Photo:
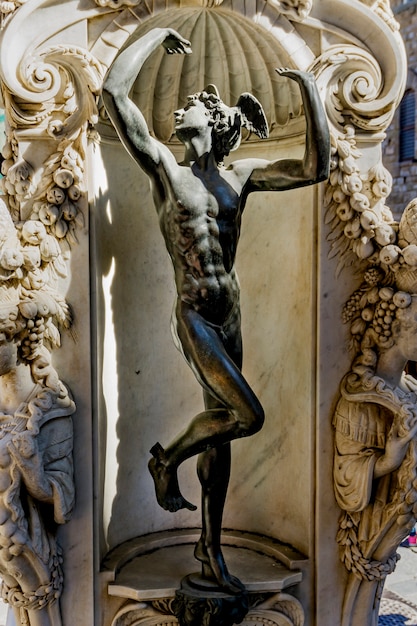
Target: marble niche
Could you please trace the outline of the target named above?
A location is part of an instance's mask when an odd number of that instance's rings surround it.
[[[400,240],[389,209],[390,177],[381,160],[381,142],[404,89],[406,64],[403,46],[389,3],[383,0],[204,1],[82,0],[17,0],[1,3],[0,71],[7,126],[3,168],[3,199],[13,239],[24,249],[20,258],[5,255],[11,239],[1,238],[0,305],[27,339],[42,310],[25,312],[24,304],[47,292],[49,333],[32,348],[42,350],[71,402],[73,482],[75,498],[72,514],[53,529],[53,537],[62,552],[62,587],[58,604],[63,625],[100,626],[177,623],[170,610],[170,599],[184,567],[186,574],[199,522],[199,512],[164,513],[157,505],[147,467],[150,447],[158,440],[166,443],[202,405],[201,390],[171,341],[170,320],[174,297],[172,270],[161,238],[147,180],[122,147],[103,110],[100,94],[105,72],[128,39],[155,27],[173,26],[192,42],[194,53],[184,61],[156,54],[134,85],[132,97],[139,104],[153,133],[181,159],[181,148],[173,136],[172,113],[190,93],[216,82],[223,99],[232,105],[242,91],[254,92],[265,108],[271,137],[265,142],[246,134],[234,157],[276,158],[302,155],[304,146],[304,117],[298,88],[275,74],[274,67],[286,66],[314,72],[332,133],[331,175],[327,184],[278,194],[252,194],[245,210],[237,261],[242,293],[244,373],[265,408],[266,426],[255,437],[233,443],[232,475],[224,517],[224,546],[256,602],[243,623],[318,626],[375,624],[364,600],[348,605],[345,592],[352,574],[348,558],[340,559],[342,519],[346,512],[334,492],[334,412],[354,354],[345,349],[349,332],[342,319],[342,310],[372,268],[373,286],[411,293],[412,286],[398,286],[387,268],[387,246],[397,246],[394,264],[407,257],[406,245],[415,245],[406,233]],[[192,459],[182,469],[180,479],[186,498],[199,504],[199,487]],[[275,575],[256,579],[258,557],[262,573],[272,567]],[[399,540],[413,516],[409,514],[394,539]],[[57,303],[71,314],[59,317]],[[362,314],[359,305],[350,321]]]

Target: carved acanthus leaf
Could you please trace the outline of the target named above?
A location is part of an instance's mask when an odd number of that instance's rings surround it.
[[[43,50],[36,56],[25,57],[21,62],[19,70],[23,88],[18,101],[6,86],[5,100],[11,124],[20,128],[36,126],[52,136],[67,136],[78,130],[85,122],[95,123],[97,118],[97,110],[96,97],[101,87],[104,71],[102,67],[90,53],[83,49],[75,46],[55,46]]]
[[[8,196],[8,203],[13,219],[17,221],[20,219],[20,207],[22,202],[31,197],[35,190],[36,186],[33,181],[33,168],[23,157],[20,150],[19,143],[16,132],[8,130],[6,138],[6,142],[2,150],[2,155],[4,159],[1,168],[1,172],[4,177],[0,181],[0,187],[4,193]]]
[[[271,4],[277,7],[280,12],[285,15],[290,19],[297,21],[302,21],[307,18],[310,13],[312,8],[313,2],[312,0],[269,0]]]

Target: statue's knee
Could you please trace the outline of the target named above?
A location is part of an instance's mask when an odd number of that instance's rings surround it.
[[[252,411],[248,419],[241,423],[241,427],[243,432],[242,436],[244,437],[251,436],[255,434],[260,431],[263,425],[265,420],[265,416],[264,411],[260,404],[256,409]]]

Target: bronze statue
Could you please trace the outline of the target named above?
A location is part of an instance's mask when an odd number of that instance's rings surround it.
[[[152,30],[123,50],[115,60],[104,83],[103,98],[109,116],[127,150],[149,176],[162,233],[174,267],[178,298],[172,326],[176,343],[192,369],[204,392],[205,410],[193,418],[186,430],[164,449],[158,442],[153,448],[149,468],[154,481],[158,503],[166,510],[195,509],[180,493],[176,471],[182,462],[198,454],[198,474],[202,487],[202,533],[195,549],[195,556],[202,564],[203,577],[216,582],[221,589],[236,595],[244,588],[241,582],[229,574],[221,552],[220,538],[222,517],[230,471],[230,441],[252,435],[263,426],[264,414],[261,404],[242,374],[242,347],[240,323],[239,288],[234,266],[243,210],[249,193],[256,191],[286,190],[323,181],[328,177],[330,145],[327,121],[312,74],[290,69],[278,69],[278,73],[297,82],[301,89],[307,125],[305,154],[301,160],[285,159],[272,162],[260,159],[243,159],[224,167],[223,158],[239,145],[242,126],[264,138],[269,133],[261,104],[251,94],[242,94],[236,106],[228,107],[220,99],[214,86],[189,97],[185,108],[175,112],[175,132],[185,147],[184,161],[178,164],[169,149],[151,136],[142,114],[129,97],[131,87],[145,61],[159,45],[163,45],[168,53],[191,53],[190,43],[173,30],[161,28]]]

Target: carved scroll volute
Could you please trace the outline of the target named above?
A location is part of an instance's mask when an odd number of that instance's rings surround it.
[[[85,189],[84,164],[85,134],[89,125],[95,123],[97,114],[97,97],[101,87],[104,70],[100,63],[81,45],[49,45],[50,38],[58,31],[74,25],[68,18],[69,12],[52,3],[46,4],[44,0],[33,0],[22,6],[6,20],[0,43],[0,67],[4,105],[6,112],[7,143],[3,150],[4,163],[1,170],[5,177],[2,182],[3,190],[8,197],[8,204],[14,218],[41,220],[49,233],[62,243],[65,238],[70,247],[76,240],[75,217],[81,225],[80,211],[75,206],[80,200]],[[81,12],[74,7],[74,23],[97,13],[97,7]],[[47,161],[38,162],[45,150],[36,149],[37,141],[47,141],[51,155]],[[51,209],[42,218],[40,213],[47,205]],[[38,24],[40,36],[34,38],[33,33]],[[39,11],[42,7],[45,12],[42,19]],[[51,139],[57,141],[51,150]]]
[[[342,29],[356,39],[357,44],[351,44],[330,46],[315,62],[313,70],[319,83],[326,94],[326,109],[335,131],[344,132],[345,124],[351,124],[362,133],[373,133],[383,132],[389,124],[405,88],[407,63],[404,46],[393,15],[388,3],[374,2],[370,8],[363,3],[352,3],[347,0],[338,0],[338,10],[334,12],[334,3],[324,0],[313,5],[313,16],[329,23],[334,27]]]
[[[331,11],[332,4],[326,0],[314,5],[315,17],[324,18],[324,11],[328,12],[329,21],[336,27],[343,27],[358,39],[357,45],[340,44],[329,47],[314,63],[312,67],[322,94],[331,128],[332,140],[331,171],[325,194],[324,203],[326,211],[325,220],[330,227],[328,238],[331,242],[330,257],[339,257],[338,272],[356,260],[372,259],[374,255],[385,254],[387,247],[394,243],[395,235],[391,226],[392,214],[385,202],[391,190],[392,178],[382,164],[381,144],[385,136],[384,132],[390,123],[404,91],[407,65],[404,47],[389,5],[376,1],[371,8],[359,3],[353,4],[340,0],[339,14]]]
[[[313,69],[319,84],[326,92],[326,109],[331,123],[335,130],[343,133],[346,125],[351,124],[362,132],[375,133],[383,132],[390,123],[400,96],[403,92],[404,84],[401,76],[396,75],[390,85],[386,75],[382,73],[381,68],[377,60],[366,51],[356,46],[348,45],[341,46],[337,45],[329,48],[315,63]]]

